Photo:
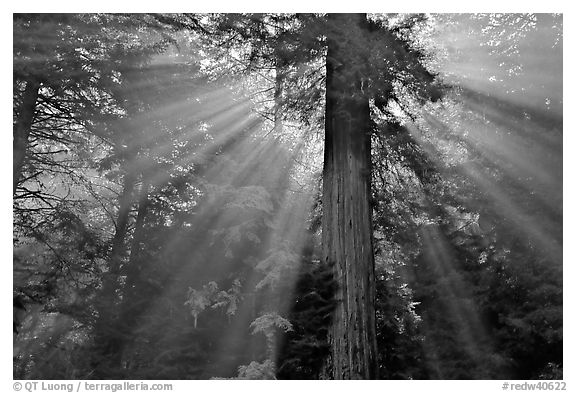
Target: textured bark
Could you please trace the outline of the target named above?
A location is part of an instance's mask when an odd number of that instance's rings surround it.
[[[325,370],[329,377],[336,379],[373,379],[377,377],[374,297],[375,293],[370,196],[371,151],[370,146],[370,114],[368,97],[363,93],[359,67],[362,59],[356,58],[358,40],[361,36],[366,18],[361,14],[339,14],[328,16],[329,24],[334,27],[328,36],[326,87],[325,149],[323,175],[323,212],[322,237],[324,262],[333,265],[338,286],[336,297],[337,305],[334,313],[330,337],[331,354]]]
[[[36,103],[38,96],[40,87],[40,83],[30,79],[26,84],[23,94],[22,101],[16,121],[13,128],[13,194],[15,193],[17,185],[21,178],[22,170],[25,160],[29,142],[29,137],[35,113]]]

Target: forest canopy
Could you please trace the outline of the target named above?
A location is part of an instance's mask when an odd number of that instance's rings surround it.
[[[563,379],[563,142],[563,16],[554,14],[13,14],[13,376],[21,379]]]

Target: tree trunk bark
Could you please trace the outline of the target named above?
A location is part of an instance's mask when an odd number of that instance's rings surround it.
[[[327,41],[325,143],[323,178],[323,194],[322,253],[324,262],[333,265],[338,287],[335,298],[337,303],[329,336],[331,351],[325,370],[332,379],[377,379],[375,316],[374,300],[375,294],[374,262],[372,244],[372,215],[370,201],[371,150],[370,135],[370,113],[368,97],[363,93],[360,72],[362,61],[357,55],[367,17],[362,14],[338,14],[328,16],[329,30]]]
[[[36,103],[38,96],[40,87],[40,83],[34,80],[27,80],[23,94],[22,103],[19,109],[19,113],[13,128],[13,194],[14,194],[22,173],[22,169],[25,161],[30,132],[35,113]]]
[[[126,275],[126,284],[124,290],[125,297],[124,302],[124,306],[132,300],[136,299],[138,297],[136,285],[140,277],[143,267],[139,260],[141,248],[141,244],[144,239],[144,224],[148,211],[149,202],[148,198],[149,190],[149,185],[143,174],[140,195],[138,201],[138,207],[136,219],[134,226],[134,232],[130,250],[130,256],[125,273]]]
[[[118,216],[116,224],[116,228],[108,261],[108,266],[109,270],[104,278],[103,287],[102,291],[104,296],[113,298],[116,291],[119,287],[118,282],[118,277],[120,274],[120,269],[122,258],[126,251],[126,240],[131,209],[134,202],[133,197],[133,193],[136,179],[133,173],[126,173],[124,176],[122,193],[119,199],[119,207]]]
[[[122,332],[123,339],[119,343],[115,360],[116,366],[120,369],[125,369],[124,363],[126,351],[134,341],[134,330],[137,326],[142,316],[147,310],[150,304],[151,300],[149,293],[150,289],[141,283],[143,273],[146,268],[145,263],[140,259],[142,248],[141,244],[144,240],[144,223],[149,210],[149,184],[143,172],[136,219],[134,225],[133,237],[130,249],[130,257],[124,272],[126,276],[126,282],[123,291],[123,297],[122,302],[119,307],[120,313],[117,323],[117,330]],[[141,295],[145,293],[148,295]]]
[[[94,329],[94,339],[96,347],[95,361],[97,378],[109,378],[110,370],[102,365],[119,364],[118,354],[122,339],[119,331],[115,330],[118,317],[117,293],[120,286],[119,279],[121,263],[126,250],[126,240],[131,209],[133,202],[133,193],[136,179],[133,173],[127,172],[124,176],[122,193],[119,198],[119,208],[115,231],[108,260],[108,270],[103,278],[102,286],[97,304],[98,316]]]

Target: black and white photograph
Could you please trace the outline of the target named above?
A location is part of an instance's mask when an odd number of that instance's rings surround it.
[[[496,380],[493,390],[565,390],[563,328],[563,13],[50,13],[13,13],[13,141],[12,246],[13,338],[13,391],[84,391],[112,389],[105,381],[137,381],[114,391],[172,390],[169,384],[146,385],[147,381],[230,380]]]

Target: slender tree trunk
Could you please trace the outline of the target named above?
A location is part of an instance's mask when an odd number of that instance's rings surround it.
[[[149,185],[143,174],[136,219],[134,226],[134,233],[130,251],[130,257],[126,271],[126,285],[124,289],[125,295],[125,299],[128,301],[137,297],[136,284],[141,274],[141,271],[143,267],[139,262],[139,258],[141,249],[141,244],[144,238],[144,222],[148,213],[148,201]]]
[[[40,87],[40,83],[34,80],[27,80],[22,101],[16,121],[13,128],[13,194],[15,193],[17,185],[20,180],[27,152],[32,123],[34,118],[36,105]]]
[[[133,193],[136,179],[133,173],[126,173],[124,177],[124,183],[122,193],[119,199],[119,209],[115,233],[112,241],[112,245],[108,260],[108,271],[104,278],[102,292],[105,297],[115,297],[115,293],[118,288],[118,277],[120,273],[120,269],[122,258],[126,251],[126,240],[131,209],[134,202],[133,197]]]
[[[285,76],[285,71],[277,55],[276,54],[275,77],[274,104],[274,126],[275,132],[279,135],[282,131],[283,127],[282,114],[282,104],[283,84]]]
[[[146,267],[140,257],[141,253],[141,245],[144,239],[144,223],[149,210],[148,194],[150,188],[144,174],[142,174],[142,181],[138,203],[138,207],[137,214],[134,226],[134,231],[130,249],[130,257],[125,269],[126,281],[123,291],[123,297],[122,302],[119,308],[120,312],[120,317],[117,321],[117,330],[122,332],[122,340],[119,341],[116,354],[114,358],[115,366],[119,368],[124,368],[123,363],[124,353],[134,340],[134,330],[140,319],[147,309],[150,303],[151,299],[148,288],[138,285],[142,277],[142,272]]]
[[[326,77],[325,149],[323,175],[323,194],[322,253],[324,262],[333,265],[338,286],[335,298],[337,302],[329,337],[331,352],[325,371],[329,377],[336,379],[377,379],[375,318],[374,299],[375,293],[374,262],[372,244],[372,230],[370,198],[371,151],[370,138],[370,114],[368,98],[362,90],[362,82],[359,75],[361,62],[357,55],[366,16],[362,14],[338,14],[328,16],[329,26]]]
[[[97,304],[98,316],[95,326],[95,343],[97,348],[96,357],[97,376],[101,378],[108,377],[109,370],[100,369],[103,363],[108,364],[115,363],[113,359],[117,356],[120,340],[121,342],[120,332],[115,330],[116,322],[118,315],[118,310],[117,306],[120,270],[122,259],[126,251],[126,239],[128,232],[128,226],[133,200],[133,193],[136,178],[133,173],[128,172],[124,175],[122,192],[119,198],[119,208],[115,232],[110,253],[108,259],[108,271],[103,277],[102,287]]]

